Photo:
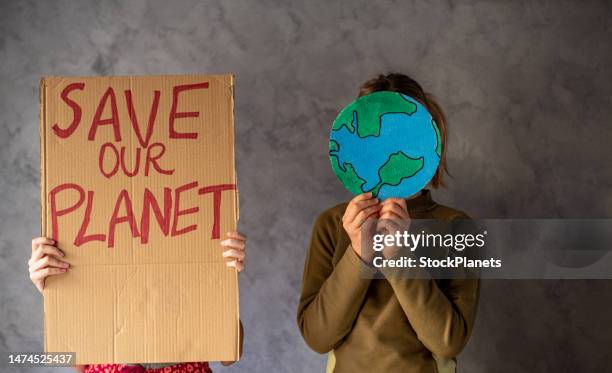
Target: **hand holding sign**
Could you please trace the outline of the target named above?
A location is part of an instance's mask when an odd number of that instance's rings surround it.
[[[246,256],[246,237],[238,232],[237,231],[227,232],[227,239],[221,242],[222,246],[227,249],[222,253],[223,257],[227,259],[226,265],[229,267],[234,267],[239,272],[244,271],[244,260]]]
[[[69,263],[65,259],[65,254],[55,246],[55,241],[45,237],[39,237],[32,240],[32,253],[28,262],[30,277],[31,280],[38,290],[42,293],[44,287],[45,279],[50,276],[61,274],[65,273],[69,267]]]
[[[32,240],[32,253],[28,262],[30,277],[31,280],[38,290],[42,293],[44,286],[45,279],[50,276],[62,274],[69,270],[70,265],[63,252],[55,246],[55,241],[46,237],[37,237]],[[235,268],[239,272],[244,271],[244,260],[246,256],[246,237],[237,231],[227,232],[227,239],[221,242],[221,246],[227,250],[222,252],[222,256],[227,260],[226,266]]]

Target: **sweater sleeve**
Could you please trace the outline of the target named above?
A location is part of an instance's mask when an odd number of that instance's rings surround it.
[[[410,278],[394,272],[402,270],[397,268],[382,268],[381,272],[389,282],[406,316],[410,322],[419,339],[433,354],[445,358],[454,358],[460,353],[467,343],[474,326],[479,297],[480,280],[474,277],[446,280],[442,289],[438,284],[427,272],[421,272],[420,278]],[[453,218],[462,222],[469,221],[468,215],[463,214]]]
[[[335,245],[333,234],[335,230],[333,219],[325,214],[317,219],[312,234],[310,247],[305,264],[301,295],[297,315],[298,326],[305,341],[316,352],[325,353],[337,347],[351,330],[366,295],[371,280],[364,277],[361,273],[362,267],[360,258],[349,245],[339,262],[334,268],[332,261]]]
[[[388,271],[382,271],[387,277],[402,308],[421,342],[435,355],[446,358],[454,358],[461,352],[468,340],[474,325],[479,293],[479,279],[458,279],[450,280],[444,291],[441,290],[433,279],[411,279],[388,276]]]

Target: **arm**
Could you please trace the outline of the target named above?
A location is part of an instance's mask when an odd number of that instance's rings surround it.
[[[65,253],[57,247],[55,241],[46,237],[37,237],[32,240],[32,249],[31,256],[28,262],[30,277],[32,282],[40,293],[42,294],[44,288],[46,277],[59,275],[67,272],[70,266],[65,257]],[[82,373],[86,366],[84,365],[76,365],[72,367],[78,372]]]
[[[222,252],[222,256],[226,259],[226,266],[235,268],[240,274],[244,269],[244,262],[246,255],[246,243],[247,241],[246,236],[237,231],[232,231],[227,233],[227,239],[221,241],[221,246],[226,250]],[[238,358],[242,357],[244,334],[243,323],[239,320],[239,345]],[[224,366],[228,366],[233,364],[237,361],[223,361],[220,363]]]
[[[371,280],[362,277],[361,270],[361,260],[353,245],[349,245],[335,268],[332,263],[333,254],[336,248],[334,236],[342,228],[331,217],[324,214],[316,220],[312,235],[310,247],[305,263],[302,288],[297,318],[300,331],[306,342],[312,349],[320,353],[328,352],[337,346],[351,330],[366,295]]]
[[[480,284],[478,279],[474,278],[448,280],[442,288],[426,272],[422,272],[420,278],[406,278],[399,273],[402,269],[392,268],[382,268],[381,272],[389,282],[404,312],[418,336],[419,340],[435,355],[446,358],[454,358],[459,354],[466,344],[473,329],[478,301]],[[396,219],[403,227],[411,221],[406,209],[405,201],[401,200],[397,201],[391,200],[381,209],[381,219]],[[385,254],[392,256],[396,253],[392,250]],[[456,218],[468,218],[462,215]]]
[[[473,279],[450,280],[447,286],[443,292],[433,279],[410,279],[388,276],[387,278],[403,310],[417,334],[420,341],[434,354],[446,358],[454,358],[459,354],[466,344],[473,329],[479,294],[479,280]],[[387,276],[386,271],[381,271]]]

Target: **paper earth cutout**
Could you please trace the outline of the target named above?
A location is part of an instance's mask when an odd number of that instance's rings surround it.
[[[433,177],[438,167],[441,155],[442,147],[439,129],[428,110],[416,100],[409,96],[394,92],[382,91],[363,96],[352,102],[341,111],[333,123],[329,143],[329,153],[332,169],[345,187],[353,194],[371,192],[381,200],[392,197],[406,198],[413,195],[425,187]]]

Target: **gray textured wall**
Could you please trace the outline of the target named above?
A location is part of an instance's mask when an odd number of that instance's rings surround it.
[[[349,197],[332,174],[326,154],[328,130],[337,111],[354,97],[359,83],[377,73],[397,70],[412,74],[439,97],[450,118],[450,166],[454,176],[448,189],[435,192],[436,198],[479,217],[579,217],[612,215],[612,7],[609,1],[376,1],[342,2],[306,1],[224,1],[2,1],[0,12],[0,351],[41,350],[42,301],[26,277],[30,238],[38,233],[38,78],[44,74],[95,75],[232,72],[237,75],[237,155],[242,217],[240,227],[250,237],[248,269],[241,277],[242,316],[247,332],[244,360],[223,372],[313,372],[322,370],[324,359],[305,346],[294,322],[304,256],[313,219],[322,210]],[[610,281],[489,281],[484,284],[476,331],[460,359],[461,372],[580,372],[611,370],[612,323]]]

